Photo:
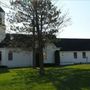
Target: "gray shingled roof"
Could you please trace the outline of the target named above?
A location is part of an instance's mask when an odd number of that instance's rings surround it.
[[[32,37],[30,35],[18,34],[6,34],[6,36],[4,40],[0,43],[0,47],[13,47],[24,48],[28,48],[32,47]],[[12,40],[11,38],[12,36]]]
[[[67,39],[69,38],[65,39],[61,38],[63,39],[59,39],[55,44],[56,46],[60,48],[61,51],[90,51],[90,39]]]

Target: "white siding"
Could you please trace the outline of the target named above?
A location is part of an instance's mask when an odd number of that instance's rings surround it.
[[[2,23],[0,26],[0,43],[5,37],[6,33],[5,32],[6,28],[5,23],[5,13],[4,12],[0,12],[0,18],[2,18],[1,24]],[[3,25],[2,26],[2,24],[3,24]]]
[[[60,65],[74,64],[79,63],[90,63],[90,51],[60,51]],[[83,52],[86,52],[86,58],[83,58],[82,55]],[[77,52],[77,59],[74,58],[74,52]]]
[[[3,63],[5,60],[6,59],[5,54],[5,49],[4,48],[0,48],[1,54],[2,55],[1,58],[0,65],[3,65]]]
[[[5,24],[5,13],[4,12],[0,12],[2,19],[2,24]]]
[[[55,55],[54,54],[56,50],[59,50],[59,48],[58,48],[53,44],[52,43],[50,44],[48,43],[45,48],[44,51],[47,55],[46,59],[45,57],[44,59],[44,63],[55,63]]]
[[[0,42],[4,39],[6,34],[5,33],[5,28],[6,30],[5,26],[0,26]]]
[[[32,52],[22,51],[20,51],[16,52],[18,51],[14,51],[11,49],[4,49],[2,52],[2,56],[3,60],[2,61],[2,65],[5,65],[9,67],[19,67],[28,66],[32,66]],[[9,61],[11,60],[8,60],[8,54],[9,50],[12,50],[13,52],[13,60]]]
[[[33,57],[32,53],[33,55],[32,51],[26,51],[18,49],[6,48],[0,48],[0,50],[2,53],[2,58],[1,65],[5,65],[9,67],[19,67],[32,66],[33,64]],[[56,50],[59,50],[59,48],[55,48],[57,47],[53,44],[47,44],[47,45],[44,50],[45,54],[46,52],[46,57],[44,59],[44,63],[55,63],[55,61],[54,58],[55,60],[54,56],[55,58],[54,54]],[[13,55],[13,60],[8,60],[8,55],[9,51],[12,51]]]

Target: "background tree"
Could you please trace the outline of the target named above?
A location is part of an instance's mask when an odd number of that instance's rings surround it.
[[[14,19],[11,20],[12,22],[15,21],[19,23],[21,23],[22,22],[25,27],[24,29],[22,28],[19,29],[19,28],[16,30],[28,32],[30,34],[28,35],[33,35],[33,58],[34,63],[33,63],[35,67],[35,53],[36,49],[35,48],[37,43],[37,48],[39,60],[40,73],[41,75],[44,74],[43,56],[43,49],[45,45],[45,43],[53,39],[57,32],[58,33],[60,29],[61,28],[62,28],[66,26],[70,19],[70,18],[67,17],[67,13],[63,14],[60,9],[59,11],[55,5],[54,6],[51,0],[25,0],[27,1],[23,0],[21,1],[19,0],[14,1],[16,2],[11,2],[12,5],[17,12],[16,12]],[[13,29],[13,24],[11,26]]]

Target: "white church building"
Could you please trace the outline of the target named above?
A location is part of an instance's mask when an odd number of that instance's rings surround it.
[[[57,39],[59,40],[55,43],[47,43],[44,49],[44,64],[49,64],[60,65],[64,65],[80,63],[90,63],[90,39]],[[18,34],[19,35],[15,34],[11,34],[13,35],[5,33],[6,28],[5,23],[5,13],[3,9],[1,7],[0,9],[0,63],[1,67],[2,65],[10,67],[22,67],[33,66],[33,59],[32,55],[33,57],[32,49],[30,50],[26,50],[20,49],[20,46],[23,46],[20,44],[21,40],[24,44],[26,42],[29,36],[28,35]],[[18,48],[12,47],[14,48],[10,47],[11,42],[12,43],[14,44],[12,45],[16,45],[16,43],[18,43]],[[28,44],[32,43],[30,42],[27,43],[27,47],[28,49]],[[38,65],[38,60],[36,61],[37,63]],[[37,56],[36,54],[36,58],[37,60]],[[25,37],[24,38],[24,39],[21,38]],[[15,42],[16,40],[17,42]]]
[[[5,18],[5,13],[3,9],[1,7],[0,9],[0,63],[1,67],[2,65],[10,67],[21,67],[32,66],[33,64],[33,56],[32,58],[33,54],[32,49],[26,50],[25,48],[25,50],[21,49],[21,46],[25,47],[24,46],[26,42],[27,46],[26,44],[27,48],[28,49],[28,45],[31,45],[32,44],[32,37],[30,42],[27,41],[30,41],[26,39],[30,39],[30,35],[20,34],[12,34],[6,33]],[[47,43],[46,47],[45,45],[44,54],[44,63],[48,63],[50,64],[54,63],[54,53],[57,49],[58,50],[60,49],[58,48],[52,43]],[[38,60],[36,62],[38,65]],[[24,44],[21,43],[23,42]],[[12,46],[13,43],[13,48]],[[37,59],[37,54],[36,57]],[[17,48],[16,46],[17,44]]]

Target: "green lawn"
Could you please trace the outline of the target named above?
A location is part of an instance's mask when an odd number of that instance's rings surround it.
[[[45,76],[41,77],[38,73],[38,68],[37,70],[30,68],[22,68],[14,69],[10,69],[6,72],[0,73],[0,90],[90,90],[90,64],[84,64],[82,65],[77,65],[61,67],[53,67],[45,68]]]

